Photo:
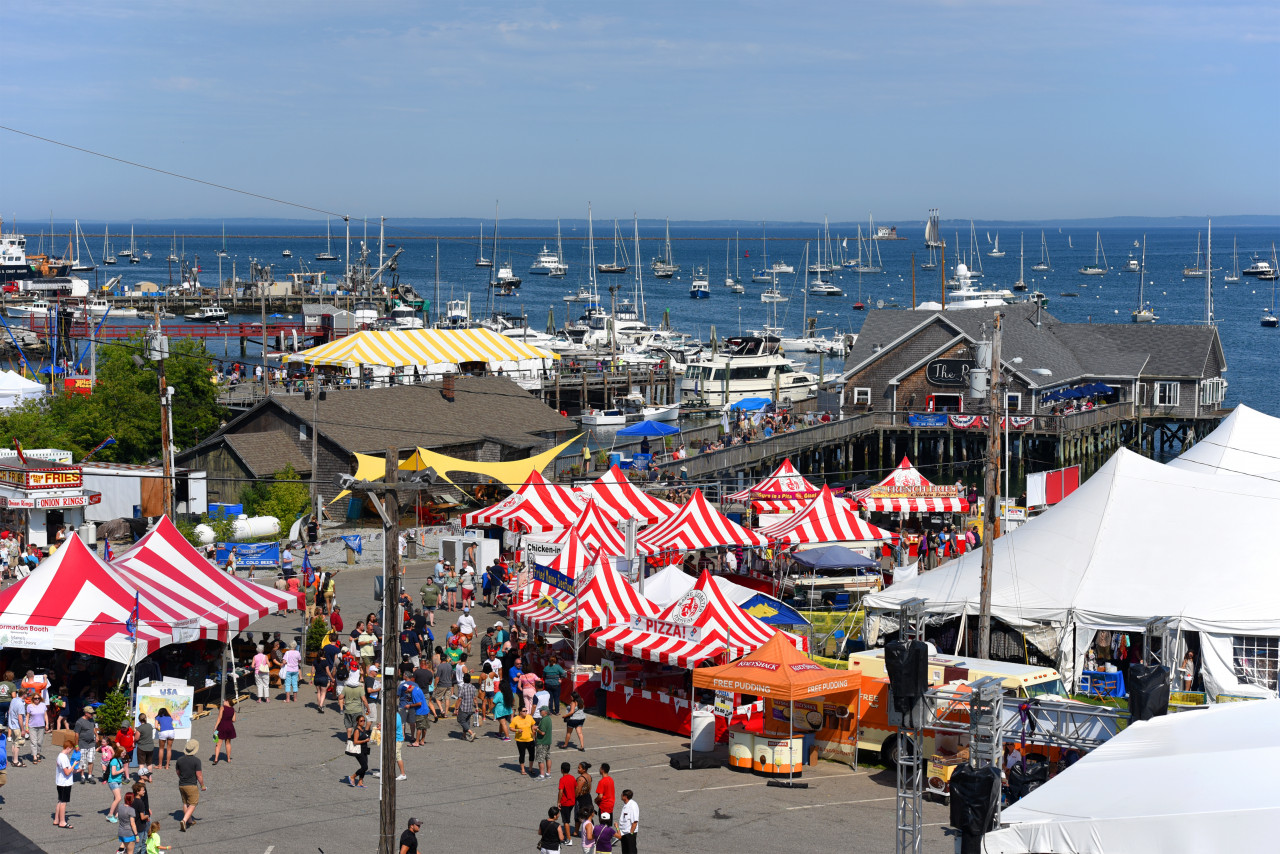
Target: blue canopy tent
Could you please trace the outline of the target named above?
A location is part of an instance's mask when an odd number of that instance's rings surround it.
[[[739,604],[740,608],[769,625],[776,626],[801,625],[808,625],[809,621],[800,614],[797,610],[768,594],[762,592]]]
[[[875,568],[879,566],[878,562],[844,546],[833,545],[793,552],[792,559],[797,563],[816,571],[840,569],[854,569]]]
[[[680,432],[679,427],[661,422],[645,420],[618,430],[616,436],[662,437],[675,434]]]
[[[772,404],[772,399],[761,397],[750,397],[731,404],[730,409],[745,411],[754,411],[762,409]]]

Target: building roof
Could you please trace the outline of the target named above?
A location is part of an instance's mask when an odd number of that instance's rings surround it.
[[[1144,376],[1201,378],[1210,355],[1216,352],[1221,363],[1226,366],[1217,332],[1214,327],[1152,324],[1065,324],[1049,313],[1025,302],[1003,307],[1002,361],[1034,387],[1050,387],[1084,378],[1133,378]],[[993,323],[993,310],[885,310],[871,310],[846,361],[846,373],[857,371],[931,323],[940,323],[954,331],[956,337],[979,342]],[[1047,377],[1034,371],[1037,367],[1052,371]],[[1011,364],[1014,358],[1022,358],[1021,364]]]
[[[245,433],[228,433],[221,437],[255,477],[269,477],[291,465],[298,474],[311,474],[311,461],[295,440],[281,431]]]

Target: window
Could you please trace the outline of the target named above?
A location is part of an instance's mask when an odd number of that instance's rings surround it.
[[[1177,406],[1179,403],[1179,395],[1180,387],[1178,382],[1157,382],[1155,385],[1155,404],[1158,406]]]
[[[1009,412],[1019,412],[1021,408],[1022,393],[1006,393],[1006,407]]]
[[[306,423],[299,423],[299,441],[305,442],[307,439],[307,427]]]
[[[1147,383],[1137,383],[1136,388],[1136,401],[1139,406],[1146,405],[1147,401]]]
[[[853,389],[853,405],[870,405],[871,401],[871,389],[868,387],[858,387]]]
[[[1280,638],[1256,636],[1233,636],[1233,667],[1236,678],[1243,683],[1271,690],[1277,690],[1277,670],[1280,663]]]
[[[963,396],[956,394],[935,394],[928,397],[928,412],[963,412]]]
[[[1200,404],[1206,406],[1215,406],[1224,401],[1227,381],[1221,378],[1209,378],[1201,381],[1200,396]]]

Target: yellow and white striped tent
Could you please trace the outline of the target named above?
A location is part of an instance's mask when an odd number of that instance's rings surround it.
[[[362,366],[378,366],[394,368],[417,367],[431,373],[449,369],[456,370],[465,363],[486,363],[490,370],[528,370],[546,366],[559,355],[507,337],[488,329],[479,328],[462,330],[418,329],[379,331],[363,331],[290,355],[289,360],[311,365],[347,368]]]

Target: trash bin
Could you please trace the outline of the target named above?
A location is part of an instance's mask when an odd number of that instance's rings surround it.
[[[715,714],[705,711],[695,711],[692,713],[691,730],[692,749],[696,752],[712,752],[715,747]]]

